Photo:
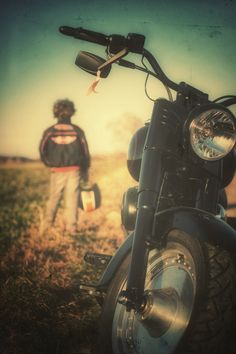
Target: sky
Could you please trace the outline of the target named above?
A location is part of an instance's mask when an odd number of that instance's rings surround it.
[[[0,40],[2,50],[0,60],[0,155],[39,158],[38,147],[44,129],[55,123],[52,113],[53,102],[59,98],[68,98],[74,101],[77,111],[73,119],[85,132],[92,154],[112,153],[118,151],[126,152],[133,130],[142,125],[151,116],[153,104],[144,94],[145,74],[134,70],[130,70],[114,65],[108,78],[102,79],[97,88],[98,93],[87,96],[87,90],[95,78],[76,67],[74,63],[77,55],[81,50],[89,51],[105,58],[104,47],[67,37],[59,33],[58,28],[62,25],[85,28],[106,34],[119,34],[126,35],[130,32],[143,34],[146,38],[145,48],[154,54],[165,73],[174,81],[179,82],[184,81],[209,94],[210,99],[227,94],[236,94],[236,68],[235,64],[236,48],[236,2],[232,0],[209,0],[202,2],[187,0],[157,0],[153,1],[129,0],[110,1],[106,0],[70,0],[64,1],[46,0],[9,0],[2,6]],[[147,85],[150,96],[154,98],[167,96],[162,84],[151,78]],[[140,64],[140,55],[130,55],[126,58]]]

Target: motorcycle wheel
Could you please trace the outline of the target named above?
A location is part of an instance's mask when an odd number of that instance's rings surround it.
[[[111,354],[209,354],[236,353],[235,348],[231,348],[228,339],[229,333],[235,319],[235,285],[236,273],[230,254],[226,251],[199,241],[181,231],[175,230],[168,235],[167,247],[161,251],[154,249],[150,251],[145,288],[154,293],[164,289],[172,289],[176,295],[167,304],[175,303],[175,310],[170,323],[162,328],[155,331],[146,328],[145,324],[133,310],[127,312],[125,306],[118,302],[119,293],[126,287],[128,265],[130,260],[130,253],[124,260],[109,287],[102,311],[100,323],[100,334],[98,346],[96,353]],[[160,299],[156,302],[159,307]],[[165,312],[169,309],[164,307]]]

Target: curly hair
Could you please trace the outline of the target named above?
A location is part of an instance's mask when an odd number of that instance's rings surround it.
[[[54,103],[53,108],[54,117],[58,118],[59,120],[65,118],[69,118],[74,114],[76,110],[73,102],[67,99],[59,99]]]

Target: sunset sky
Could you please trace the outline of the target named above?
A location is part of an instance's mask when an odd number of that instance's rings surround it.
[[[0,38],[2,51],[0,61],[1,80],[0,93],[1,100],[0,111],[0,155],[14,155],[38,158],[38,146],[43,130],[54,122],[51,111],[53,102],[59,98],[68,98],[74,101],[77,111],[73,121],[84,129],[93,154],[127,150],[127,146],[133,126],[138,126],[150,117],[152,110],[152,102],[147,99],[144,92],[145,74],[114,65],[109,77],[99,83],[96,94],[86,95],[87,89],[95,78],[78,69],[73,62],[80,50],[90,51],[101,56],[105,56],[104,48],[61,35],[58,30],[60,24],[75,27],[82,27],[107,34],[118,33],[124,35],[132,31],[146,36],[145,47],[157,57],[162,68],[171,79],[177,82],[184,81],[208,93],[212,99],[225,94],[236,94],[236,2],[232,0],[213,0],[201,2],[186,0],[157,0],[153,1],[129,0],[125,1],[91,0],[44,1],[40,0],[10,0],[4,4],[1,14],[2,29],[0,33]],[[154,98],[167,96],[161,84],[152,79],[148,84],[148,92]],[[132,55],[126,58],[140,64],[140,56]],[[121,132],[124,125],[124,136]]]

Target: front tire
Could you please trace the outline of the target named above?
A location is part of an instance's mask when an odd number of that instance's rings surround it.
[[[100,324],[99,353],[108,354],[221,354],[232,354],[236,352],[228,340],[229,332],[235,318],[235,268],[229,253],[224,250],[200,242],[181,231],[175,230],[168,235],[167,247],[161,251],[154,249],[150,252],[146,283],[146,289],[152,290],[172,287],[178,295],[180,306],[170,327],[156,336],[149,332],[138,319],[134,311],[127,312],[124,306],[117,302],[120,291],[126,288],[127,274],[130,259],[130,254],[125,258],[109,287],[102,311]],[[182,321],[182,311],[183,307],[186,320]]]

